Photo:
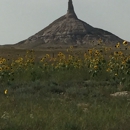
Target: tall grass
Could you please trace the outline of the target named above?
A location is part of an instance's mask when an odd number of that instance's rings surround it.
[[[124,52],[119,49],[120,44],[118,43],[116,47],[116,50],[111,48],[105,47],[98,47],[98,49],[94,48],[87,50],[84,52],[80,51],[75,53],[72,47],[67,50],[66,54],[60,52],[56,55],[45,54],[42,58],[38,61],[35,56],[35,52],[32,50],[28,51],[24,57],[20,57],[17,59],[8,59],[1,57],[0,60],[0,129],[3,130],[129,130],[130,126],[130,96],[124,97],[111,97],[110,94],[119,91],[130,91],[130,80],[129,82],[130,74],[130,66],[129,64],[130,56],[128,53]]]

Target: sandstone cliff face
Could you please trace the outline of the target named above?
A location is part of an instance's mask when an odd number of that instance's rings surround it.
[[[41,47],[66,46],[74,45],[75,46],[84,46],[88,47],[94,45],[91,43],[96,43],[97,40],[102,39],[105,44],[109,45],[113,44],[114,45],[118,42],[122,42],[123,40],[111,33],[101,29],[95,28],[90,25],[79,19],[75,13],[74,8],[72,2],[72,0],[69,0],[67,14],[61,17],[53,22],[48,26],[39,32],[25,40],[16,44],[17,47],[30,48],[37,47]]]

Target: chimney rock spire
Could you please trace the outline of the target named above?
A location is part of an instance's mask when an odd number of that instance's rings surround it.
[[[69,17],[77,18],[76,14],[75,13],[73,5],[72,0],[69,0],[68,5],[67,17],[68,17],[71,18]]]
[[[72,0],[69,0],[68,5],[68,12],[74,12],[74,8],[73,5]]]

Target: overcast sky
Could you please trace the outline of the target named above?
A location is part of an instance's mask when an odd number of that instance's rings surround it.
[[[68,0],[0,0],[0,45],[5,44],[13,44],[25,39],[26,39],[32,35],[33,35],[44,28],[52,22],[61,16],[65,14],[66,14],[68,6]],[[79,19],[80,19],[93,26],[94,27],[101,28],[110,32],[116,35],[125,40],[130,41],[130,0],[73,0],[73,3],[75,11]]]

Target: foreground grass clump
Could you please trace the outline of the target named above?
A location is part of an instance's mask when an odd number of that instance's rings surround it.
[[[59,86],[55,83],[48,84],[41,84],[40,85],[38,81],[36,84],[20,85],[21,88],[9,89],[8,94],[4,95],[4,94],[0,96],[1,101],[0,114],[0,129],[11,130],[17,130],[17,129],[21,130],[25,129],[30,130],[60,130],[60,129],[65,130],[87,130],[85,129],[92,130],[121,130],[129,130],[130,126],[129,122],[130,120],[130,101],[128,97],[123,97],[115,98],[109,96],[110,90],[108,92],[108,87],[115,87],[113,86],[101,86],[97,86],[97,83],[94,83],[93,86],[87,86],[85,83],[82,87],[72,83],[70,87],[64,88],[64,86]]]
[[[71,47],[65,52],[60,52],[56,54],[52,53],[45,54],[42,58],[38,59],[35,55],[36,52],[32,50],[28,51],[25,56],[18,56],[18,58],[10,59],[1,57],[0,60],[0,123],[0,129],[7,130],[76,130],[129,130],[130,126],[130,96],[120,97],[111,97],[110,94],[119,91],[130,91],[130,54],[123,50],[119,49],[120,45],[118,42],[114,49],[109,47],[102,47],[101,45],[96,48],[92,48],[88,50],[80,51],[76,51]],[[124,42],[125,47],[124,49],[128,48],[126,42]]]

